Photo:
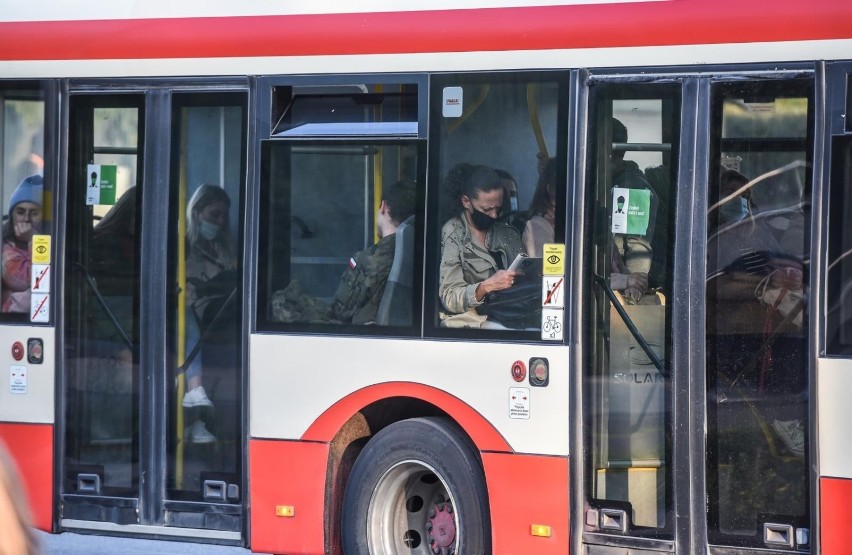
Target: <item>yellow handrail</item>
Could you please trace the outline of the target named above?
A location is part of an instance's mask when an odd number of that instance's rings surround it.
[[[187,189],[186,184],[186,155],[187,127],[186,114],[183,110],[181,116],[181,140],[178,200],[177,252],[177,280],[179,289],[177,300],[177,325],[176,358],[179,366],[184,365],[186,356],[186,232],[187,225],[186,218]],[[177,376],[175,423],[176,427],[175,434],[177,441],[175,457],[175,479],[176,489],[181,490],[183,485],[184,447],[184,417],[182,403],[186,385],[185,380],[185,372],[180,372]]]

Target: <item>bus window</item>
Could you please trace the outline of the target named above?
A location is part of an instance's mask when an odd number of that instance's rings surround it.
[[[618,85],[594,85],[589,142],[595,148],[589,193],[592,241],[590,262],[594,295],[590,302],[589,355],[585,394],[587,398],[587,497],[594,514],[616,514],[619,530],[634,535],[669,536],[672,524],[671,451],[665,447],[671,442],[669,338],[671,334],[669,306],[672,280],[671,258],[679,137],[680,89],[667,85],[622,86]],[[589,530],[612,530],[612,525],[601,520]]]
[[[45,108],[42,91],[38,88],[7,87],[0,90],[0,144],[2,148],[0,159],[0,185],[3,201],[2,246],[2,282],[0,286],[0,313],[30,314],[25,320],[41,321],[37,314],[31,314],[31,273],[33,269],[31,253],[34,235],[49,234],[50,222],[49,183],[46,189],[44,182],[44,142]]]
[[[174,125],[179,140],[173,141],[173,197],[171,222],[176,224],[171,235],[171,254],[177,293],[168,303],[174,348],[175,388],[170,396],[167,488],[169,499],[199,501],[239,502],[239,496],[223,495],[231,484],[239,485],[241,481],[241,336],[241,269],[242,265],[241,208],[245,178],[245,96],[236,94],[174,94]],[[216,489],[207,486],[212,482],[226,483],[228,487]]]
[[[826,343],[826,349],[829,354],[847,356],[852,355],[852,255],[852,236],[845,225],[829,225],[828,287]],[[852,140],[846,137],[835,141],[834,155],[836,159],[832,180],[830,195],[830,222],[845,222],[852,221],[852,147]]]
[[[377,333],[377,326],[395,329],[394,333],[419,332],[417,269],[420,255],[415,238],[422,195],[421,146],[417,140],[382,141],[373,140],[295,141],[273,139],[263,146],[264,220],[261,226],[261,250],[267,258],[262,263],[261,320],[274,329]]]
[[[563,141],[567,110],[567,89],[563,74],[510,74],[502,75],[445,76],[433,79],[432,106],[431,207],[434,215],[430,234],[441,246],[427,275],[431,280],[426,305],[432,314],[431,323],[438,328],[488,329],[490,334],[501,330],[528,330],[538,336],[542,320],[542,248],[545,243],[564,243],[565,163],[558,153],[564,152]]]
[[[807,294],[809,281],[809,164],[812,112],[810,82],[789,82],[715,84],[712,97],[711,164],[708,184],[706,306],[708,532],[711,543],[764,545],[764,526],[809,527],[807,430],[808,400]]]
[[[65,312],[66,388],[64,494],[91,493],[134,497],[139,491],[139,477],[135,470],[139,464],[138,409],[139,403],[140,281],[141,181],[143,101],[139,95],[128,95],[119,98],[107,97],[92,99],[76,96],[71,106],[72,135],[81,139],[72,145],[70,154],[68,202],[65,209],[68,221],[66,259],[68,276]],[[106,180],[112,187],[98,187],[98,195],[91,197],[93,180],[97,186]]]

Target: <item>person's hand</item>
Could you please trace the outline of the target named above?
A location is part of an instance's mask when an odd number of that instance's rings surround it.
[[[19,221],[14,223],[14,235],[17,240],[22,243],[28,243],[30,242],[35,231],[35,229],[31,222],[27,221]]]
[[[514,271],[502,270],[498,270],[497,272],[479,284],[476,291],[477,300],[482,300],[487,294],[491,292],[504,290],[510,288],[514,283],[515,279],[518,274]]]
[[[635,272],[627,275],[627,286],[624,290],[623,293],[627,301],[633,303],[637,303],[648,289],[648,274],[643,272]]]

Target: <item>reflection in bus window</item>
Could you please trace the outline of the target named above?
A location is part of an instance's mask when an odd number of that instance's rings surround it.
[[[188,93],[173,96],[173,124],[179,140],[173,142],[172,159],[176,169],[172,182],[170,253],[176,295],[172,296],[168,305],[175,379],[169,394],[167,496],[173,500],[239,502],[239,494],[222,496],[211,493],[210,482],[226,483],[228,489],[241,482],[242,452],[240,440],[242,389],[241,339],[242,323],[240,314],[242,245],[240,230],[245,172],[245,97],[239,93],[214,95]]]
[[[592,319],[588,387],[589,406],[587,416],[590,444],[586,462],[591,483],[589,505],[597,509],[624,512],[626,530],[635,535],[671,533],[671,453],[666,447],[671,435],[668,344],[671,326],[667,305],[671,289],[669,254],[671,250],[677,153],[679,102],[675,89],[661,86],[624,87],[603,85],[598,89],[590,142],[595,148],[591,195],[593,247],[590,251],[595,294],[590,305]]]
[[[44,104],[39,91],[16,89],[0,90],[0,120],[3,150],[0,154],[0,172],[4,204],[2,230],[2,282],[0,286],[0,312],[29,314],[31,308],[30,297],[32,262],[31,252],[33,235],[49,233],[49,214],[45,214],[43,172],[44,158]]]
[[[564,124],[565,85],[549,74],[513,74],[509,76],[449,76],[438,82],[432,96],[435,102],[450,96],[459,100],[445,105],[433,104],[433,128],[437,129],[434,204],[439,210],[431,233],[440,240],[439,264],[435,260],[434,279],[434,325],[439,327],[497,330],[537,330],[541,328],[542,244],[563,241],[565,185],[562,159],[555,156],[561,149],[559,127]],[[527,258],[521,267],[512,266],[521,254]]]
[[[830,196],[829,252],[828,261],[827,350],[830,354],[848,356],[852,355],[852,236],[847,225],[832,225],[833,222],[852,222],[852,145],[850,139],[837,140],[837,161],[832,177]]]
[[[415,318],[415,235],[418,192],[417,146],[413,143],[387,144],[316,143],[311,146],[278,141],[270,143],[266,152],[271,184],[269,209],[268,321],[280,324],[307,326],[412,326]]]
[[[710,169],[707,250],[706,332],[708,432],[708,513],[711,542],[726,544],[748,542],[763,546],[763,526],[766,522],[797,527],[809,527],[808,504],[807,424],[808,404],[807,373],[807,296],[809,265],[807,230],[810,219],[807,167],[810,105],[807,84],[791,83],[718,85],[714,91],[713,165]]]
[[[69,280],[65,309],[66,381],[65,433],[66,455],[62,491],[75,494],[86,491],[86,480],[79,480],[80,475],[93,479],[100,493],[108,495],[133,495],[138,491],[139,477],[136,469],[139,459],[137,428],[140,319],[139,287],[140,283],[139,251],[142,222],[140,216],[142,188],[138,182],[141,153],[134,148],[139,142],[139,98],[127,96],[122,107],[97,107],[80,98],[71,106],[73,129],[82,139],[71,149],[72,169],[69,174],[69,200],[66,210],[68,221],[66,258]],[[113,166],[116,170],[115,194],[87,204],[91,181],[88,165],[93,162],[104,167]]]

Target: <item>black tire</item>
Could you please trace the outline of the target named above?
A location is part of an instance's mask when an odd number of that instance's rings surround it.
[[[345,491],[342,515],[342,541],[344,555],[489,555],[491,551],[490,513],[483,470],[475,448],[452,421],[442,418],[416,418],[395,423],[377,433],[367,444],[355,462]]]

